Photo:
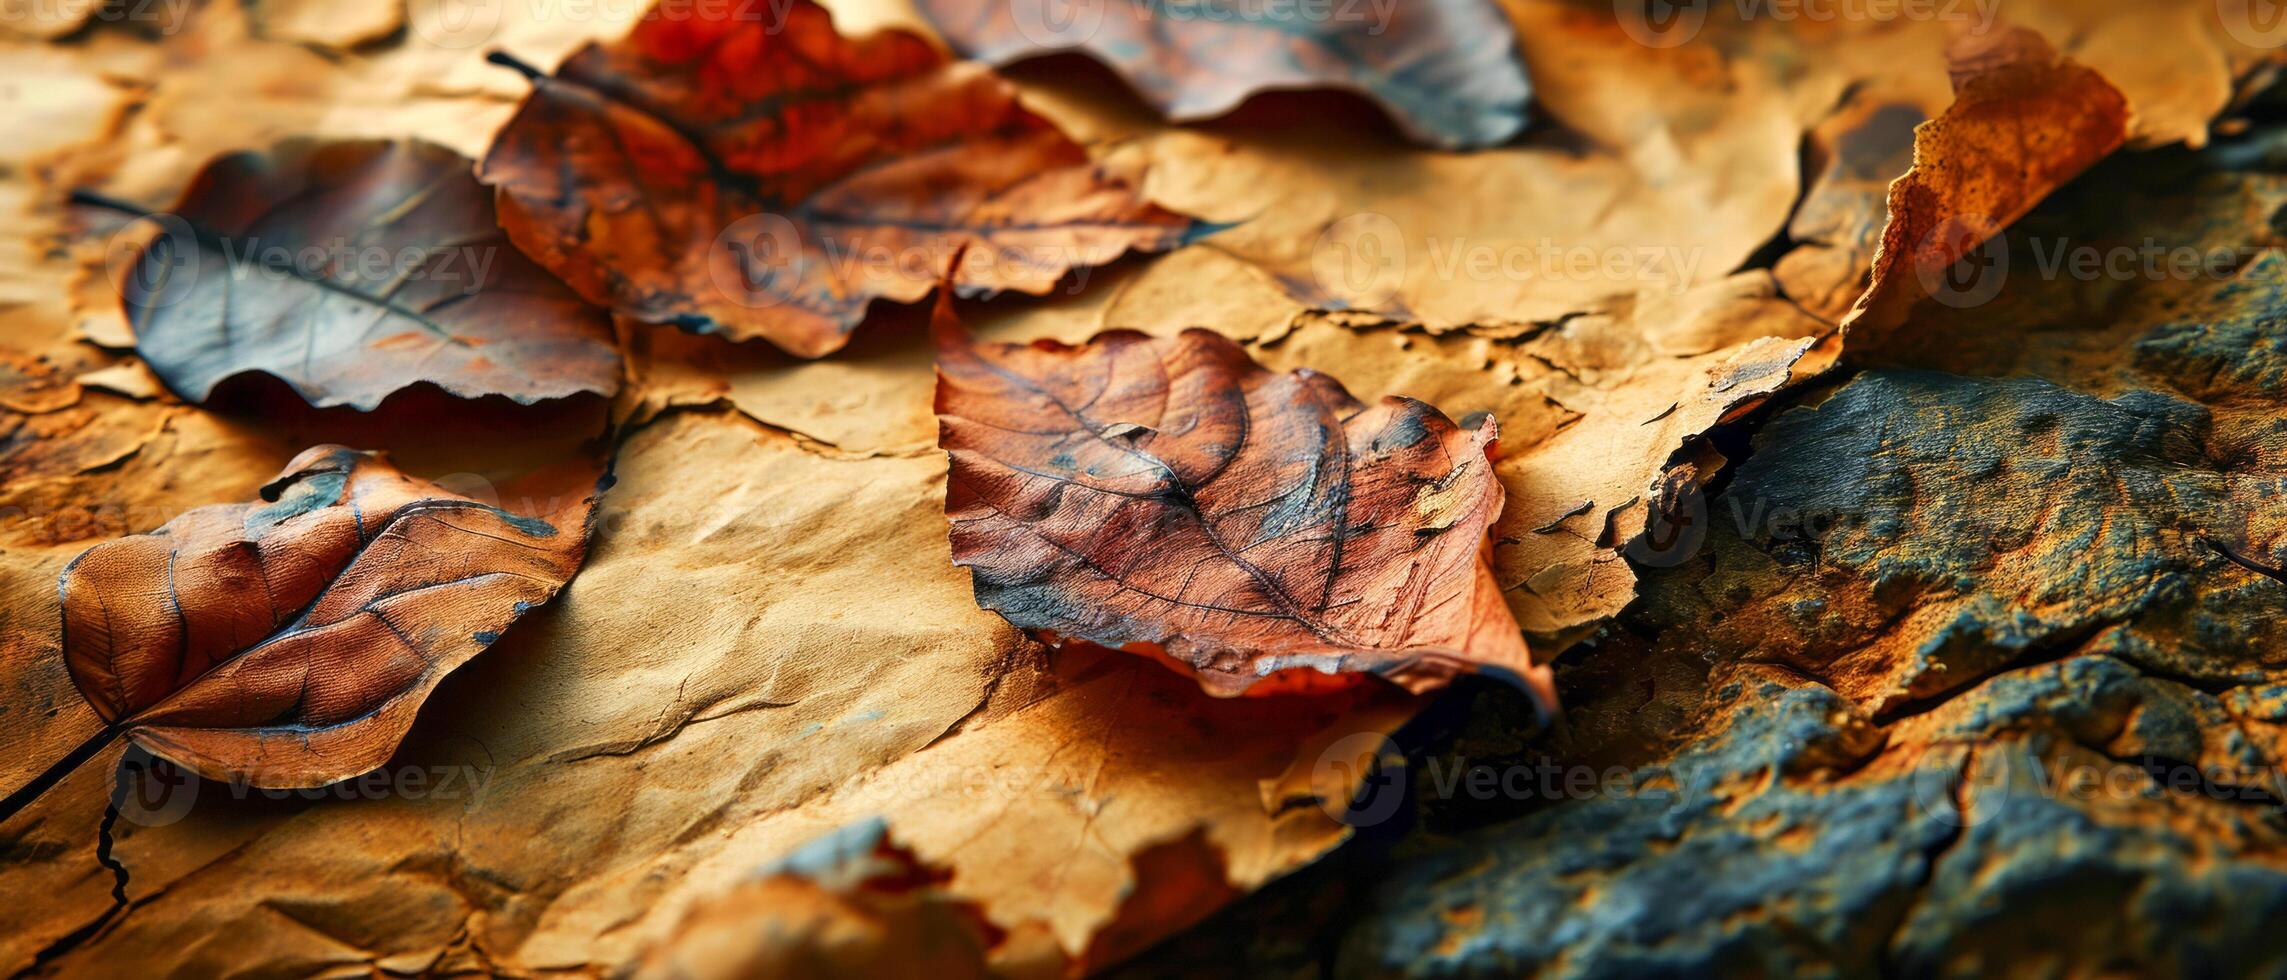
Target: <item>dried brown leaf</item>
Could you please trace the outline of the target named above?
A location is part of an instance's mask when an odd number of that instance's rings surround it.
[[[1454,675],[1478,670],[1526,687],[1553,713],[1554,691],[1547,668],[1535,666],[1491,576],[1487,531],[1501,511],[1501,490],[1492,470],[1493,421],[1464,429],[1424,402],[1394,397],[1363,405],[1324,373],[1265,371],[1233,342],[1203,328],[1160,339],[1129,331],[1103,334],[1080,346],[972,343],[946,306],[939,310],[937,411],[941,446],[953,460],[946,502],[955,562],[973,570],[978,601],[1023,628],[1119,648],[1149,648],[1187,666],[1211,692],[1236,695],[1258,685],[1311,687],[1324,675],[1375,674],[1417,692],[1444,685]]]
[[[437,682],[495,641],[510,623],[554,596],[583,560],[595,492],[582,488],[547,500],[537,516],[521,516],[405,476],[375,456],[325,445],[303,453],[262,490],[262,502],[193,510],[155,532],[99,545],[68,565],[58,585],[64,607],[62,649],[80,691],[104,721],[144,747],[210,778],[285,788],[323,785],[370,770],[389,758]]]
[[[875,301],[914,302],[945,280],[970,293],[1046,293],[1073,268],[1103,264],[1131,250],[1161,251],[1194,233],[1193,221],[1143,201],[1132,179],[1091,163],[1083,149],[1018,103],[1013,87],[974,64],[953,63],[921,37],[898,29],[845,39],[814,0],[794,0],[780,17],[749,18],[730,6],[661,5],[623,41],[581,49],[549,77],[529,68],[535,89],[486,154],[479,176],[499,189],[501,223],[520,247],[594,301],[637,319],[770,342],[799,356],[818,357],[841,348]]]
[[[205,402],[221,382],[257,370],[282,378],[314,405],[374,408],[399,389],[424,381],[465,397],[500,394],[523,403],[584,393],[610,395],[619,388],[619,360],[606,317],[517,253],[493,225],[488,195],[469,173],[469,161],[442,147],[413,141],[292,142],[265,154],[233,154],[209,163],[174,210],[157,218],[161,231],[127,259],[119,287],[140,356],[176,391],[192,401]]]

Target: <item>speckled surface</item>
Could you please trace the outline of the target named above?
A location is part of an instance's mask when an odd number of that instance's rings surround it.
[[[1567,727],[1527,738],[1512,700],[1496,692],[1461,693],[1413,759],[1410,821],[1224,915],[1132,967],[1270,976],[2004,975],[2287,975],[2287,633],[2287,580],[2277,571],[2287,520],[2287,243],[2276,226],[2287,180],[2264,169],[2279,140],[2261,130],[2203,155],[2169,149],[2117,158],[2058,194],[2008,235],[2007,284],[1990,303],[1955,309],[1926,304],[1889,345],[1720,438],[1734,465],[1729,480],[1694,505],[1687,544],[1652,568],[1623,619],[1558,662]],[[2072,254],[2149,246],[2233,253],[2215,273],[2075,277]],[[1537,773],[1594,772],[1593,783],[1551,792]],[[1489,768],[1491,793],[1472,793],[1471,767]]]

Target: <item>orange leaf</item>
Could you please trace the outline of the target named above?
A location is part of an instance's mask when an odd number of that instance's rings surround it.
[[[634,317],[747,340],[761,338],[800,356],[818,357],[841,348],[874,299],[915,302],[945,279],[969,293],[1046,292],[1071,269],[1105,263],[1132,249],[1154,251],[1180,245],[1195,230],[1191,220],[1146,203],[1131,183],[1101,168],[1051,124],[1019,106],[1013,87],[979,65],[955,64],[921,38],[898,30],[845,40],[815,2],[795,0],[783,21],[743,17],[734,5],[657,7],[623,41],[576,51],[552,78],[497,54],[531,76],[535,89],[483,160],[480,178],[498,187],[501,222],[519,246],[591,299]]]
[[[1490,459],[1497,428],[1490,417],[1467,429],[1420,401],[1395,397],[1363,406],[1332,378],[1312,371],[1270,373],[1221,335],[1196,328],[1167,339],[1114,330],[1083,344],[971,344],[941,308],[936,409],[952,472],[946,497],[955,563],[972,568],[978,601],[1021,627],[1114,647],[1161,652],[1192,670],[1212,693],[1237,695],[1260,682],[1371,672],[1419,693],[1466,671],[1488,672],[1532,689],[1546,710],[1555,706],[1549,671],[1532,660],[1490,570],[1488,531],[1504,500]]]
[[[594,491],[584,486],[543,500],[543,516],[522,516],[407,477],[376,456],[333,445],[307,449],[262,491],[263,502],[194,509],[158,531],[102,544],[76,559],[62,575],[64,654],[78,690],[105,721],[151,751],[215,779],[239,779],[265,788],[302,788],[330,783],[382,765],[404,736],[423,700],[442,677],[480,652],[527,610],[546,602],[571,578],[584,558]]]
[[[1903,324],[1912,305],[1931,296],[1952,307],[1984,303],[2000,285],[2000,277],[1986,275],[1972,251],[2030,210],[2047,195],[2126,143],[2131,116],[2126,98],[2099,73],[2055,52],[2038,32],[2017,26],[1986,34],[1965,33],[1954,39],[1947,53],[1956,98],[1941,115],[1915,128],[1914,167],[1889,186],[1886,224],[1865,291],[1841,324],[1855,343],[1880,346],[1886,334]]]

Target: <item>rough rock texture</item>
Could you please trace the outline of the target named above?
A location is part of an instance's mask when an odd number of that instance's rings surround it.
[[[1257,933],[1239,967],[1254,976],[1776,975],[2278,975],[2287,965],[2278,917],[2287,907],[2287,580],[2277,568],[2287,516],[2282,234],[2271,220],[2287,197],[2275,136],[2260,129],[2199,154],[2171,148],[2118,157],[2057,194],[1994,247],[2003,281],[1989,302],[1924,302],[1885,345],[1851,352],[1861,363],[1726,433],[1725,451],[1744,457],[1727,483],[1686,509],[1658,549],[1633,553],[1645,575],[1640,599],[1619,622],[1557,662],[1568,729],[1524,742],[1498,716],[1523,709],[1498,691],[1461,695],[1454,725],[1411,773],[1413,825],[1392,841],[1259,895],[1133,967],[1139,975],[1208,966],[1203,939]],[[2125,275],[2075,275],[2076,249],[2104,258],[2126,246]],[[2165,258],[2181,247],[2233,257],[2176,275]],[[2157,273],[2142,264],[2144,245],[2162,248]]]

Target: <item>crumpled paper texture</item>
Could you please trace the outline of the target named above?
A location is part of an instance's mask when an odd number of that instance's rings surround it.
[[[2059,964],[2199,965],[2249,948],[2278,901],[2270,817],[2204,798],[2086,802],[2023,790],[2030,761],[2260,763],[2276,758],[2275,581],[2252,567],[2277,544],[2276,342],[2256,279],[2100,292],[2061,282],[1965,312],[1916,308],[1916,331],[1807,388],[1805,359],[1849,308],[1872,254],[1901,130],[1950,104],[1937,25],[1710,23],[1701,42],[1657,50],[1630,41],[1603,5],[1508,3],[1549,127],[1482,154],[1441,154],[1339,124],[1179,126],[1048,67],[1018,77],[1027,101],[1103,159],[1144,158],[1155,203],[1237,226],[1178,251],[1094,271],[1054,295],[963,310],[985,340],[1082,339],[1105,328],[1220,330],[1272,369],[1319,368],[1368,399],[1394,393],[1500,417],[1507,502],[1494,556],[1508,600],[1539,651],[1564,652],[1568,728],[1526,743],[1527,723],[1488,707],[1463,737],[1622,768],[1645,786],[1714,787],[1680,808],[1625,800],[1436,822],[1398,863],[1327,865],[1360,876],[1336,941],[1308,945],[1347,973],[1718,967],[1923,970],[2039,953]],[[1351,834],[1327,812],[1354,787],[1359,751],[1418,710],[1404,701],[1230,706],[1154,665],[1110,652],[1053,657],[976,606],[947,549],[920,317],[886,310],[824,362],[623,322],[630,382],[620,398],[523,409],[459,404],[451,439],[403,426],[441,408],[416,399],[372,417],[316,412],[258,390],[210,413],[179,405],[137,373],[104,263],[113,226],[61,206],[72,186],[159,206],[213,154],[293,137],[424,137],[475,155],[514,108],[524,82],[480,60],[492,43],[544,64],[625,22],[532,20],[518,4],[475,42],[408,4],[404,30],[300,18],[297,4],[186,4],[180,31],[92,18],[51,27],[61,46],[5,41],[9,140],[0,141],[0,305],[0,714],[12,787],[80,741],[95,723],[55,657],[54,578],[73,554],[200,504],[244,498],[298,448],[322,441],[389,449],[408,472],[500,482],[618,426],[618,470],[588,566],[564,593],[439,688],[383,782],[282,799],[205,782],[187,810],[104,814],[120,759],[98,758],[0,829],[0,891],[43,898],[0,910],[0,966],[105,976],[160,958],[193,972],[611,971],[639,963],[811,840],[874,818],[1002,933],[992,965],[1015,973],[1109,966],[1206,911],[1156,903],[1146,882],[1220,866],[1226,898],[1307,866]],[[2010,9],[2122,91],[2134,148],[2200,139],[2264,65],[2191,4],[2105,17],[2079,4]],[[1746,488],[1888,521],[1836,532],[1831,555],[1712,528],[1696,551],[1625,549],[1694,494],[1722,515]],[[2245,170],[2160,180],[2176,196],[2084,237],[2210,221],[2224,241],[2268,240],[2270,146],[2259,133],[2211,149]],[[2121,195],[2098,189],[2035,209],[2027,223],[2117,214]],[[915,21],[899,2],[834,4],[845,30]],[[1250,905],[1202,931],[1229,943]],[[1649,919],[1640,895],[1687,896]],[[2229,892],[2229,916],[2183,911]]]

